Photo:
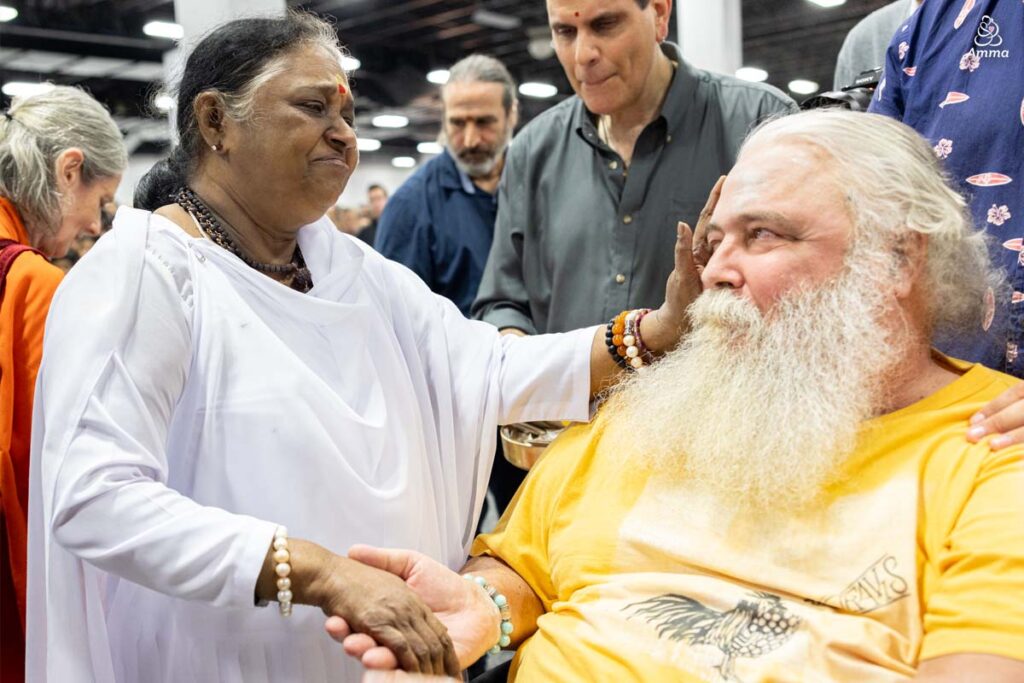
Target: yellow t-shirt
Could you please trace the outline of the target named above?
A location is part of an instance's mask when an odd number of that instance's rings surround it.
[[[494,533],[477,538],[472,554],[496,555],[517,571],[543,601],[546,612],[539,620],[537,632],[520,647],[512,671],[517,682],[597,681],[898,681],[912,677],[920,660],[956,653],[984,653],[1024,659],[1024,449],[1016,447],[997,452],[965,442],[966,421],[979,408],[1018,380],[985,368],[947,360],[962,376],[926,399],[867,423],[842,483],[829,489],[822,504],[813,513],[783,516],[781,523],[716,513],[680,477],[654,476],[630,458],[628,437],[599,416],[594,423],[567,431],[534,468]]]

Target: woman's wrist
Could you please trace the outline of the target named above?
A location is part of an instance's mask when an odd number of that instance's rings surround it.
[[[658,309],[644,316],[640,322],[640,333],[647,348],[651,353],[659,356],[671,350],[678,344],[683,332],[683,324],[667,323],[666,318],[662,309]]]
[[[303,604],[321,607],[332,592],[330,587],[337,578],[338,569],[336,560],[343,559],[314,543],[302,539],[288,538],[289,566],[290,570],[287,577],[290,582],[291,600],[292,604]],[[257,599],[263,601],[274,601],[278,600],[279,584],[278,562],[274,559],[275,549],[272,543],[264,560],[264,564],[257,582],[256,593]]]

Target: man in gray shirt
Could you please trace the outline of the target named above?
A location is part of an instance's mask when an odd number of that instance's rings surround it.
[[[834,89],[838,90],[853,83],[855,79],[862,71],[884,67],[886,51],[897,29],[914,11],[921,4],[921,0],[897,0],[867,15],[847,34],[837,58],[834,80]]]
[[[679,47],[665,41],[671,16],[672,0],[611,0],[600,3],[580,3],[573,0],[547,0],[548,17],[557,54],[576,95],[537,117],[515,138],[505,163],[494,240],[472,314],[505,330],[530,334],[562,331],[600,323],[629,308],[656,307],[664,300],[666,278],[672,270],[678,221],[694,224],[715,182],[733,166],[738,148],[748,131],[764,118],[794,111],[797,105],[777,89],[699,70],[683,62]]]

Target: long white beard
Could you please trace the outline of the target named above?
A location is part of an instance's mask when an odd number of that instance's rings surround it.
[[[795,293],[776,303],[766,319],[752,303],[727,290],[707,291],[690,308],[693,330],[679,348],[615,389],[605,409],[610,412],[612,429],[629,441],[631,457],[645,458],[658,472],[681,476],[688,489],[702,492],[724,506],[756,512],[792,511],[810,504],[837,475],[855,446],[862,422],[882,412],[886,402],[883,377],[903,359],[911,335],[897,326],[879,324],[887,316],[891,319],[894,305],[888,280],[892,261],[852,258],[841,276],[820,288]]]

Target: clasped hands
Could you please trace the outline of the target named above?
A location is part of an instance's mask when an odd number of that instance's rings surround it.
[[[439,563],[416,551],[376,548],[357,544],[350,549],[348,558],[364,565],[371,571],[376,570],[383,582],[390,578],[403,583],[419,600],[429,615],[416,614],[414,619],[388,627],[371,619],[372,628],[365,628],[365,619],[337,616],[349,611],[330,612],[325,627],[328,634],[342,644],[347,654],[360,660],[368,670],[400,669],[418,673],[456,675],[477,660],[497,641],[501,622],[499,611],[489,596],[476,585]],[[414,622],[423,619],[423,626]]]

